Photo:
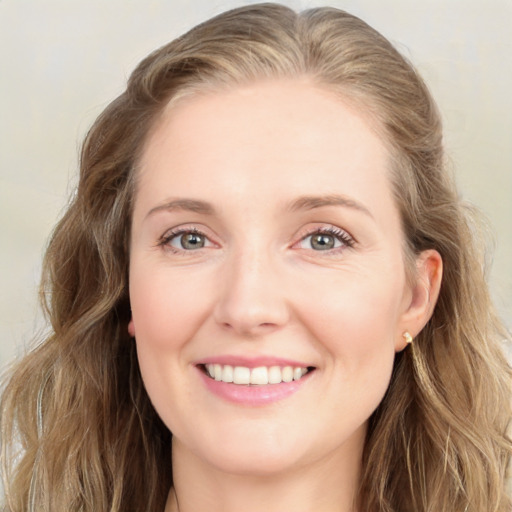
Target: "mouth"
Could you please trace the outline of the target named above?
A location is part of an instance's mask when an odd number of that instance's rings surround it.
[[[238,385],[251,386],[262,386],[285,383],[301,380],[304,376],[314,371],[315,367],[283,366],[262,366],[251,368],[243,366],[239,366],[216,364],[202,364],[198,366],[208,378],[216,381]]]

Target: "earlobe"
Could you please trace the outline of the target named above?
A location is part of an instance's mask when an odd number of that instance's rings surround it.
[[[129,334],[131,338],[135,337],[135,329],[134,325],[133,318],[129,320],[128,327],[127,329]]]
[[[425,250],[416,258],[416,276],[413,285],[410,300],[402,316],[397,337],[396,350],[399,351],[404,349],[407,343],[403,335],[404,332],[410,333],[411,338],[415,338],[432,316],[439,294],[441,285],[443,268],[442,258],[438,252],[434,250]]]

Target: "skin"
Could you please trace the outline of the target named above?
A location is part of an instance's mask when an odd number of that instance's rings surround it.
[[[405,348],[404,331],[416,335],[430,317],[441,279],[441,259],[433,250],[421,254],[417,261],[417,282],[406,281],[400,219],[391,190],[388,150],[369,120],[348,103],[305,80],[268,82],[195,96],[170,107],[148,139],[141,162],[133,215],[130,270],[131,334],[135,336],[142,375],[152,403],[173,434],[173,484],[166,510],[252,511],[256,510],[353,511],[368,418],[379,404],[389,384],[395,353]],[[203,358],[229,354],[246,357],[266,356],[290,358],[316,368],[297,393],[275,403],[257,407],[225,401],[208,390],[196,363]],[[202,249],[183,249],[180,230],[197,230]],[[323,251],[311,242],[314,233],[323,233],[335,247]],[[184,202],[185,198],[208,203],[209,209]],[[164,207],[174,200],[174,208]]]

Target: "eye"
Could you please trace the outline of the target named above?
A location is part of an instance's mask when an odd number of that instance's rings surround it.
[[[161,239],[160,244],[178,251],[192,251],[211,246],[212,244],[206,235],[194,229],[195,230],[179,230],[168,233]]]
[[[184,233],[180,235],[175,237],[170,241],[170,245],[182,249],[189,250],[193,250],[201,248],[205,246],[206,240],[204,236],[200,234],[192,232],[193,233]]]
[[[299,248],[304,249],[308,249],[316,251],[326,251],[335,250],[344,247],[352,247],[354,243],[353,239],[345,232],[340,229],[332,227],[327,229],[320,229],[302,238],[298,245]]]

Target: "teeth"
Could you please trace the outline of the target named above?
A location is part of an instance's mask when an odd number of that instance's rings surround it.
[[[282,382],[282,372],[280,367],[278,366],[273,366],[269,368],[269,383],[272,384],[277,384]]]
[[[264,385],[268,384],[268,371],[266,367],[259,367],[257,368],[253,368],[250,373],[250,382],[251,384],[260,385]]]
[[[218,381],[243,385],[257,385],[278,384],[282,382],[288,383],[294,380],[298,380],[308,372],[307,368],[287,366],[283,367],[278,366],[249,368],[248,367],[214,364],[205,365],[207,373],[210,377]]]
[[[293,378],[294,380],[298,380],[302,377],[304,373],[302,372],[303,368],[297,368],[297,367],[293,369]]]
[[[293,376],[294,376],[293,372],[294,372],[293,368],[289,366],[285,367],[284,367],[282,371],[282,378],[283,382],[289,382],[293,381]]]
[[[229,383],[233,382],[234,376],[233,367],[229,365],[225,365],[223,368],[222,375],[222,379],[220,379],[224,382]]]
[[[248,384],[250,383],[251,371],[249,368],[245,367],[241,367],[237,366],[238,367],[234,367],[233,376],[233,382],[236,384]]]

